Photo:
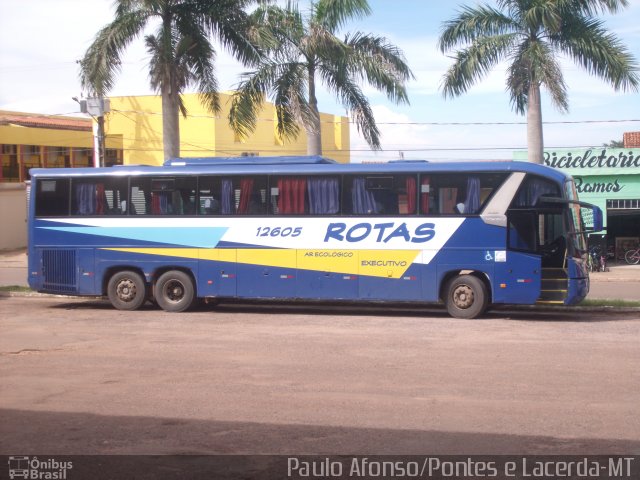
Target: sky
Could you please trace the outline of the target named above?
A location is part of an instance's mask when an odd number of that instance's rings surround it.
[[[526,149],[526,118],[513,112],[505,88],[505,65],[500,65],[459,98],[445,99],[440,90],[441,79],[453,61],[438,50],[437,43],[443,22],[453,17],[461,6],[492,2],[417,0],[369,0],[372,10],[371,16],[351,22],[344,31],[360,31],[384,36],[403,51],[415,77],[407,86],[410,105],[395,105],[374,89],[364,86],[382,135],[382,151],[372,153],[354,125],[351,126],[352,161],[382,161],[401,158],[434,160],[511,159],[514,151]],[[82,57],[98,31],[113,18],[113,0],[0,0],[0,110],[8,110],[59,115],[82,115],[72,97],[82,98],[77,61]],[[603,80],[592,76],[568,59],[563,59],[562,64],[569,95],[569,114],[561,114],[548,102],[548,94],[542,92],[545,149],[596,147],[613,140],[622,140],[623,132],[640,130],[640,92],[617,92]],[[125,55],[122,70],[110,95],[121,96],[154,94],[148,83],[147,56],[142,39],[133,41]],[[619,14],[601,16],[609,30],[616,34],[640,63],[640,0],[629,0],[629,7]],[[216,61],[219,83],[223,90],[232,89],[245,69],[217,44],[218,57]],[[318,98],[320,111],[346,116],[344,108],[326,91],[321,91]]]

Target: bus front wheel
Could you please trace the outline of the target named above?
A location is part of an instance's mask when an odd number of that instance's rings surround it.
[[[486,310],[488,301],[487,289],[483,281],[472,275],[461,275],[451,279],[448,284],[446,290],[445,304],[450,315],[457,318],[473,319],[481,315]]]
[[[170,312],[181,312],[186,310],[191,307],[195,299],[195,291],[193,283],[190,276],[182,271],[175,270],[166,272],[159,277],[155,286],[155,299],[159,306],[164,310]]]
[[[146,288],[144,280],[141,275],[133,271],[121,271],[114,274],[110,279],[108,283],[107,290],[108,297],[111,303],[116,309],[123,310],[135,310],[141,307],[146,299]]]

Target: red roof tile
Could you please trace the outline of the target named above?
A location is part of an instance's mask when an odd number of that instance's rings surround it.
[[[623,142],[624,148],[640,148],[640,132],[627,132],[623,134]]]
[[[69,117],[51,116],[32,114],[23,114],[15,112],[0,112],[0,125],[18,125],[24,127],[65,130],[88,131],[92,131],[92,124],[90,119],[75,118]]]

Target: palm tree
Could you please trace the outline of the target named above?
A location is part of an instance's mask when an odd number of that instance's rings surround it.
[[[566,54],[591,74],[595,74],[611,84],[615,90],[637,90],[640,83],[635,59],[616,36],[606,30],[602,21],[593,18],[598,12],[615,12],[628,5],[628,0],[497,0],[497,8],[487,5],[475,7],[464,7],[455,18],[445,23],[438,44],[443,54],[459,46],[454,63],[445,74],[442,87],[445,97],[454,97],[466,92],[471,86],[501,61],[508,61],[507,87],[513,107],[518,114],[527,114],[528,159],[532,162],[543,163],[543,141],[540,87],[544,86],[551,96],[554,105],[563,113],[568,112],[567,89],[559,63],[559,57]]]
[[[121,70],[121,57],[128,45],[140,35],[153,22],[157,22],[156,33],[144,37],[150,57],[149,72],[151,86],[162,95],[164,159],[179,156],[180,141],[179,132],[179,111],[186,116],[186,110],[180,96],[188,87],[194,87],[199,94],[202,102],[214,113],[220,110],[217,81],[214,66],[216,52],[209,38],[215,38],[244,64],[251,64],[259,59],[259,52],[250,40],[251,33],[245,8],[254,0],[116,0],[116,11],[114,20],[98,32],[96,37],[80,62],[82,87],[101,97],[113,87],[116,75]]]
[[[359,84],[364,82],[383,92],[388,98],[397,103],[409,103],[404,82],[413,77],[402,52],[383,37],[358,32],[346,35],[344,39],[338,39],[336,32],[352,19],[363,17],[371,13],[367,0],[319,0],[311,3],[308,14],[301,13],[294,2],[289,1],[284,8],[276,5],[264,5],[253,13],[255,23],[263,25],[270,35],[262,35],[270,41],[262,44],[269,57],[254,71],[244,75],[233,98],[230,116],[231,126],[243,137],[255,130],[258,112],[266,96],[272,100],[276,108],[278,134],[283,140],[298,137],[300,122],[307,132],[307,154],[321,155],[321,125],[316,94],[317,84],[321,81],[351,114],[359,130],[372,148],[381,149],[380,136],[370,105]]]

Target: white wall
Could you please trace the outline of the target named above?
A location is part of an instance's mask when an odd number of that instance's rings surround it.
[[[12,250],[27,247],[27,227],[26,220],[27,216],[26,205],[26,186],[22,184],[0,183],[0,250]]]

